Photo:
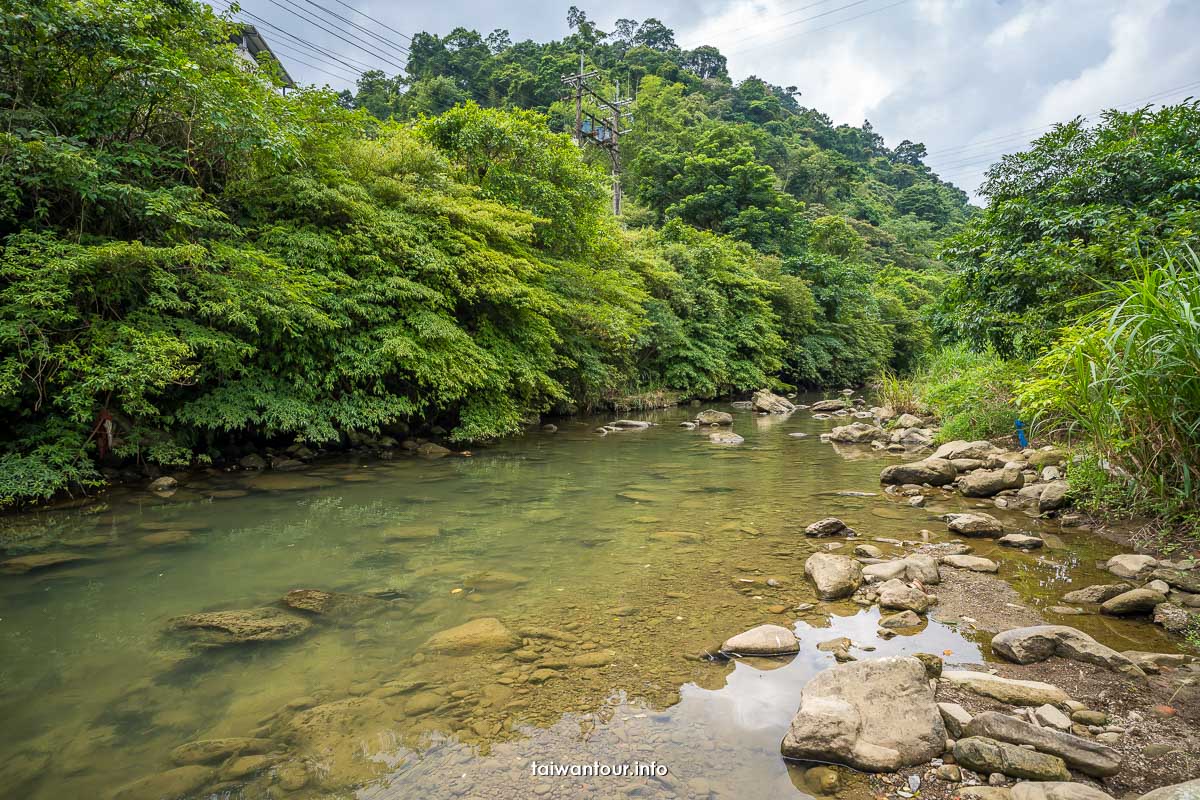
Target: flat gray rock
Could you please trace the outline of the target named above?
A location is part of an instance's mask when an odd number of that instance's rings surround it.
[[[1085,784],[1061,781],[1037,781],[1035,782],[1022,782],[1015,785],[1010,791],[1011,800],[1114,800],[1109,794]]]
[[[1200,796],[1200,779],[1190,781],[1160,788],[1142,795],[1138,800],[1198,800]]]
[[[954,748],[955,761],[960,765],[982,774],[1001,773],[1011,777],[1042,781],[1048,780],[1069,781],[1071,776],[1063,760],[1059,757],[1023,748],[1017,745],[983,737],[970,736],[956,741]]]
[[[985,673],[965,670],[947,670],[942,673],[941,679],[973,692],[1011,705],[1028,706],[1039,706],[1048,703],[1052,705],[1064,705],[1071,699],[1065,691],[1048,683],[1035,681],[1010,679]]]

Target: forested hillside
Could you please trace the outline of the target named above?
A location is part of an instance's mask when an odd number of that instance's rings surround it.
[[[105,5],[7,0],[0,61],[3,131],[0,135],[0,401],[5,406],[0,494],[9,503],[99,481],[124,465],[218,462],[253,442],[332,444],[351,436],[440,423],[455,441],[483,440],[513,432],[542,412],[596,408],[624,395],[660,391],[704,398],[767,385],[838,386],[861,383],[883,367],[909,365],[931,341],[923,311],[942,283],[931,245],[968,215],[963,195],[932,177],[911,142],[890,150],[869,128],[838,127],[796,101],[796,92],[751,79],[733,86],[714,50],[681,51],[652,19],[604,37],[575,10],[572,37],[545,45],[456,31],[444,39],[420,33],[406,76],[365,76],[354,99],[312,87],[281,95],[264,70],[250,70],[228,43],[233,26],[200,3],[126,0]],[[618,220],[608,210],[609,179],[602,164],[565,135],[560,80],[582,51],[607,79],[637,89],[635,132],[627,138],[629,214]]]

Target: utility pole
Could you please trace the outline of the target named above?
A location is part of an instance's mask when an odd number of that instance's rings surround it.
[[[614,216],[621,213],[621,188],[620,184],[621,168],[619,146],[619,136],[629,131],[621,129],[623,118],[628,117],[628,112],[621,110],[632,103],[632,99],[621,99],[618,81],[615,99],[611,100],[601,97],[587,81],[598,76],[598,71],[584,71],[584,57],[581,53],[579,73],[562,76],[562,82],[573,89],[576,109],[575,140],[580,147],[589,142],[608,151],[612,164],[612,205]],[[608,111],[608,118],[599,118],[584,110],[583,103],[585,93],[592,103],[603,111]]]

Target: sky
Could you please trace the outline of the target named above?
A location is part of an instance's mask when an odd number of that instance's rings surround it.
[[[776,85],[800,87],[802,104],[826,113],[837,123],[860,124],[867,118],[891,147],[906,138],[927,145],[929,166],[979,200],[976,190],[988,165],[1005,153],[1020,150],[1054,123],[1081,115],[1096,120],[1101,109],[1177,101],[1200,93],[1200,0],[709,0],[659,0],[653,4],[618,0],[589,6],[585,0],[574,0],[602,30],[611,30],[615,19],[656,17],[674,30],[680,47],[715,45],[728,57],[730,74],[736,81],[753,74]],[[393,74],[404,57],[381,46],[374,54],[354,46],[364,35],[344,23],[331,22],[322,7],[404,46],[404,34],[426,31],[443,35],[459,25],[486,33],[504,27],[514,39],[554,40],[569,34],[565,16],[572,0],[442,0],[436,3],[375,0],[239,0],[247,22],[255,23],[297,82],[350,87],[351,68],[371,66]],[[343,58],[338,64],[294,44],[263,20]]]

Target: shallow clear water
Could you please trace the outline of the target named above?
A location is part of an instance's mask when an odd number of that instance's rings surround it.
[[[694,408],[643,415],[661,426],[598,437],[594,420],[566,421],[556,434],[536,432],[460,458],[322,462],[303,472],[193,476],[169,499],[134,490],[112,492],[101,502],[7,520],[8,555],[39,549],[80,553],[92,559],[45,571],[0,578],[0,794],[35,799],[101,796],[137,778],[171,769],[171,749],[197,739],[256,736],[278,741],[282,755],[257,775],[223,782],[216,774],[196,796],[306,797],[786,797],[806,794],[802,769],[786,766],[777,749],[805,681],[833,660],[814,645],[843,634],[876,650],[854,652],[861,658],[904,652],[944,653],[949,664],[979,662],[987,648],[934,620],[918,635],[876,640],[877,611],[838,602],[797,614],[789,609],[815,599],[803,577],[803,560],[826,541],[805,539],[802,528],[820,517],[837,515],[864,536],[915,540],[923,527],[944,538],[937,514],[966,505],[951,499],[916,510],[881,492],[877,473],[889,459],[864,448],[834,448],[816,436],[843,420],[817,421],[802,411],[785,418],[733,411],[745,445],[724,448],[677,426]],[[302,638],[199,652],[167,628],[171,618],[204,611],[272,606],[296,587],[383,595],[363,612],[320,619]],[[1002,574],[1035,606],[1053,605],[1068,585],[1102,580],[1095,564],[1117,550],[1093,537],[1047,527],[1054,548],[1027,555],[976,542],[976,552],[1003,561]],[[805,650],[792,660],[715,663],[697,657],[734,633],[764,622],[795,625]],[[452,657],[424,653],[421,644],[432,634],[478,617],[494,617],[526,638],[521,651]],[[1171,642],[1143,624],[1074,616],[1068,621],[1120,649],[1172,649]],[[589,763],[664,763],[670,772],[661,777],[546,777],[533,774],[530,762]],[[1010,514],[1024,529],[1037,530],[1038,521]],[[865,798],[852,779],[843,794]]]

